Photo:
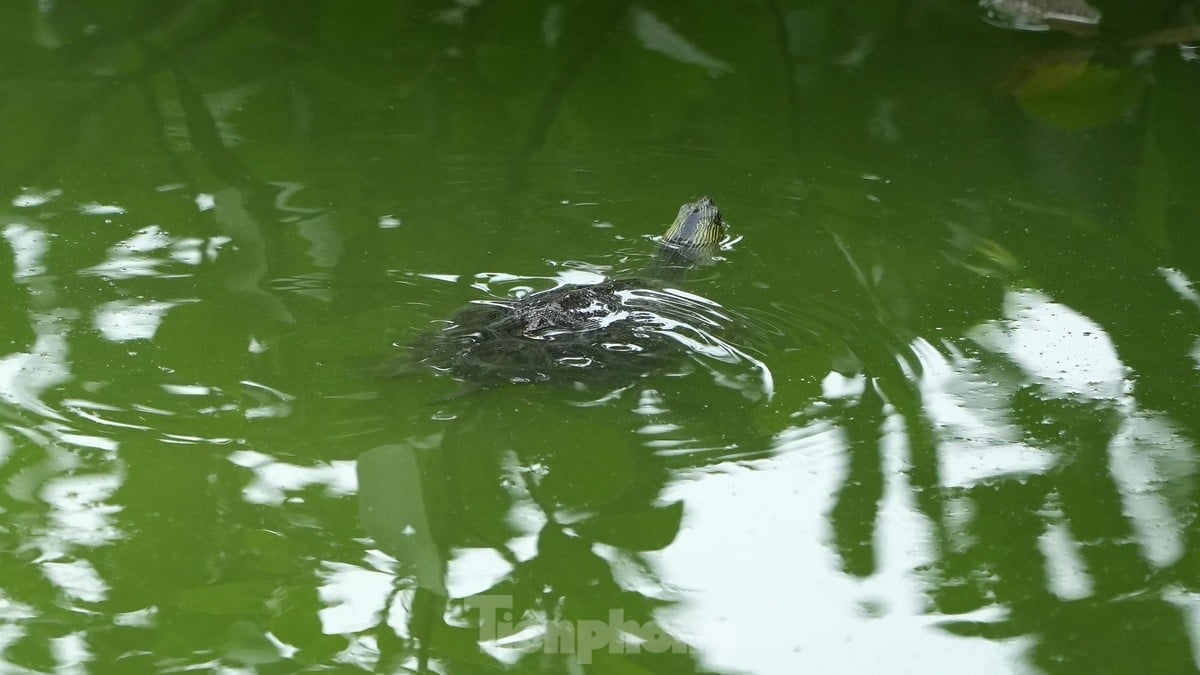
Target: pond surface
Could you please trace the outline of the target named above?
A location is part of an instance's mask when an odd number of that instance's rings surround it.
[[[880,1],[648,2],[287,2],[18,1],[0,6],[0,191],[0,670],[7,672],[242,672],[1195,673],[1200,652],[1200,523],[1197,519],[1200,424],[1200,134],[1200,3]],[[679,347],[659,368],[622,368],[614,381],[464,384],[451,373],[411,366],[410,347],[465,305],[502,302],[563,285],[622,278],[645,268],[680,204],[709,194],[721,208],[731,233],[713,261],[656,290],[659,302],[691,303],[694,319],[654,324]]]

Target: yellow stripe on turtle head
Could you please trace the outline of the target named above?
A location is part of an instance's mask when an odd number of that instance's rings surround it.
[[[680,247],[709,249],[714,251],[725,234],[726,227],[722,219],[720,211],[710,197],[703,196],[696,200],[682,205],[675,220],[663,236],[665,242]]]

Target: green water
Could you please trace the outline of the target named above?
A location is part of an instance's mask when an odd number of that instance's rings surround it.
[[[0,672],[257,672],[1188,673],[1200,663],[1200,466],[1199,65],[1196,1],[1093,2],[1104,18],[1087,31],[1037,30],[965,1],[561,2],[21,1],[0,8],[0,619]],[[678,285],[719,318],[703,330],[728,351],[683,350],[667,370],[589,388],[513,384],[466,394],[454,377],[425,372],[379,377],[417,336],[471,300],[499,299],[638,269],[680,204],[707,193],[720,205],[732,234],[717,260]]]

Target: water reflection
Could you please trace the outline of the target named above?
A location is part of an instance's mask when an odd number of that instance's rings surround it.
[[[584,659],[629,661],[657,670],[664,666],[676,671],[692,662],[693,649],[657,623],[657,610],[671,602],[671,591],[647,566],[643,552],[668,547],[679,531],[684,504],[660,498],[669,474],[662,458],[646,453],[633,434],[600,427],[590,410],[562,411],[573,430],[589,439],[585,449],[548,440],[545,432],[495,418],[500,410],[485,408],[481,414],[451,422],[444,435],[424,444],[378,446],[358,459],[360,512],[368,533],[379,546],[402,563],[401,589],[416,581],[414,612],[421,600],[441,608],[418,624],[411,616],[407,632],[412,640],[398,651],[380,648],[380,664],[399,664],[412,650],[425,654],[432,644],[441,663],[464,665],[474,657],[454,645],[474,645],[499,662],[556,669]],[[608,624],[614,611],[627,623],[605,638],[602,651],[581,641],[581,625]],[[652,636],[659,641],[652,650],[633,647]]]
[[[279,663],[302,659],[343,661],[367,669],[440,667],[468,669],[479,662],[556,670],[579,656],[545,651],[571,626],[609,624],[616,610],[630,630],[609,635],[625,647],[594,654],[656,670],[768,670],[777,665],[876,668],[871,654],[939,654],[939,668],[1006,672],[1015,662],[1046,670],[1097,667],[1099,657],[1075,644],[1082,626],[1118,645],[1129,639],[1105,618],[1119,608],[1156,628],[1162,658],[1187,664],[1190,624],[1176,609],[1196,606],[1188,577],[1196,464],[1189,419],[1140,400],[1143,377],[1106,324],[1044,290],[1014,284],[1013,255],[972,239],[953,275],[985,276],[1003,288],[993,316],[936,341],[874,280],[887,273],[857,255],[864,247],[851,233],[829,239],[861,291],[856,297],[747,311],[767,352],[789,375],[777,401],[747,405],[740,387],[695,386],[697,378],[651,378],[613,392],[494,391],[429,407],[427,380],[406,380],[398,392],[348,392],[331,398],[367,429],[313,435],[318,446],[336,437],[341,456],[274,446],[281,438],[257,424],[308,419],[313,402],[256,378],[213,384],[165,370],[134,397],[110,398],[106,381],[68,364],[86,338],[61,326],[85,326],[110,350],[152,343],[198,301],[166,303],[142,322],[145,303],[95,298],[92,310],[29,304],[29,351],[9,353],[4,459],[6,494],[25,514],[13,531],[26,581],[5,586],[13,646],[47,640],[32,619],[73,627],[72,611],[109,613],[134,633],[192,629],[198,637],[175,647],[196,655],[218,633],[229,663]],[[170,283],[195,259],[171,253],[198,249],[190,238],[144,229],[135,276]],[[380,439],[397,428],[366,416],[363,406],[396,403],[388,396],[416,396],[421,434]],[[47,284],[44,239],[18,228],[10,241],[32,242],[14,265],[22,284]],[[50,664],[103,659],[91,628],[80,628],[41,659]],[[1154,268],[1159,302],[1195,308],[1188,277]],[[368,540],[325,530],[326,507],[357,512]],[[157,523],[153,515],[180,498],[204,508]],[[246,364],[285,345],[274,340],[256,352],[245,332],[238,338]],[[488,623],[487,604],[511,598],[510,619]],[[210,449],[163,458],[162,443]],[[120,268],[110,261],[80,267],[82,277]],[[1194,333],[1179,329],[1179,357],[1195,347]],[[183,666],[194,660],[156,652],[154,663]],[[61,597],[64,611],[54,615],[37,598]],[[147,557],[169,541],[179,550],[155,562]],[[529,285],[531,278],[509,276],[488,285]],[[1047,271],[1022,255],[1021,275]],[[850,633],[859,647],[848,654],[838,640]],[[222,513],[230,529],[206,518],[205,509]],[[772,556],[762,556],[763,532],[771,532]],[[304,545],[323,554],[297,560]],[[550,419],[558,433],[529,421]]]
[[[679,17],[652,4],[367,3],[355,13],[321,5],[197,2],[129,13],[64,1],[4,9],[11,28],[33,15],[37,35],[10,50],[21,59],[3,115],[11,129],[3,172],[11,189],[0,230],[0,655],[11,670],[562,670],[583,669],[577,655],[545,653],[566,627],[630,622],[592,655],[612,670],[723,671],[1193,672],[1200,637],[1195,382],[1200,353],[1194,262],[1195,163],[1194,2],[1102,3],[1095,37],[1007,35],[954,4],[767,3],[726,17],[702,8]],[[665,199],[701,188],[727,190],[752,234],[703,297],[669,293],[701,326],[657,323],[695,357],[694,368],[595,391],[499,390],[430,405],[444,380],[361,378],[343,360],[406,335],[481,293],[500,298],[628,265],[557,263],[566,245],[606,252]],[[986,3],[1042,11],[1025,20],[1044,28],[1046,3]],[[738,40],[775,31],[773,45]],[[478,274],[514,268],[540,276]]]
[[[150,652],[127,653],[115,633],[136,641],[176,626],[222,625],[229,615],[256,615],[278,586],[265,575],[291,571],[278,555],[279,544],[259,529],[235,527],[223,533],[209,517],[246,503],[235,488],[227,497],[219,457],[204,453],[170,453],[171,446],[202,448],[244,443],[244,432],[215,421],[230,417],[245,423],[289,415],[292,395],[237,374],[232,382],[213,381],[209,362],[201,366],[176,339],[191,326],[211,327],[219,308],[201,302],[190,283],[208,267],[229,262],[229,279],[238,280],[240,252],[221,248],[234,237],[178,235],[193,230],[184,212],[175,225],[126,225],[141,218],[121,208],[85,203],[75,210],[60,190],[41,193],[26,191],[13,202],[21,211],[9,214],[3,232],[13,254],[4,256],[3,294],[10,298],[4,355],[0,359],[0,396],[4,423],[0,473],[5,489],[0,509],[14,515],[3,530],[6,617],[5,662],[35,669],[67,669],[146,658]],[[127,234],[109,248],[81,246],[51,227],[55,218],[105,218],[105,227]],[[227,657],[240,664],[278,660],[278,651],[244,620],[230,629]],[[252,334],[220,336],[235,341],[235,360],[252,363],[256,353]],[[153,656],[154,669],[193,664],[193,659],[172,656],[170,648]],[[198,628],[194,651],[200,654],[210,632]],[[200,359],[213,357],[215,343],[207,339]],[[235,560],[226,568],[230,556],[251,560],[248,569]],[[231,436],[210,433],[217,427]],[[186,502],[199,510],[179,509]]]

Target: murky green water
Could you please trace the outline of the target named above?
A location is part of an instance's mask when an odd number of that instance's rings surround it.
[[[4,672],[304,672],[1177,673],[1196,671],[1200,649],[1200,529],[1196,507],[1200,424],[1200,194],[1198,2],[1092,3],[1103,17],[1031,15],[1027,2],[725,2],[149,2],[13,1],[0,8],[0,299],[0,669]],[[665,368],[588,388],[518,384],[469,392],[452,377],[421,371],[398,376],[406,346],[462,305],[626,274],[644,266],[680,202],[711,193],[732,229],[720,259],[673,286],[712,322],[671,331],[683,347]]]

